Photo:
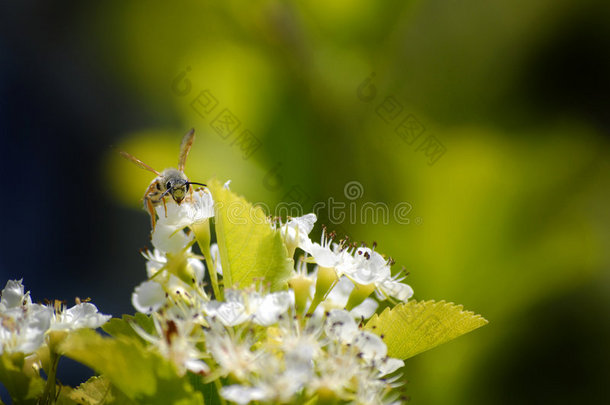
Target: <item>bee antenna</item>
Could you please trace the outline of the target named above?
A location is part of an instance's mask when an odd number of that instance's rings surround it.
[[[187,182],[186,184],[194,185],[198,185],[202,186],[207,187],[207,185],[202,183],[192,182]]]

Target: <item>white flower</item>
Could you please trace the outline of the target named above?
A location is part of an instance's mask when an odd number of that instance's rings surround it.
[[[313,243],[304,250],[311,255],[316,264],[322,267],[333,268],[339,273],[336,275],[341,276],[340,268],[345,267],[344,262],[347,261],[351,264],[352,258],[348,250],[337,244],[333,243],[332,238],[327,236],[325,230],[323,230],[320,244],[316,243]]]
[[[204,311],[208,316],[216,319],[226,326],[234,326],[243,323],[251,317],[251,311],[248,311],[243,299],[242,292],[238,290],[225,290],[225,301],[218,301],[214,300],[204,304]]]
[[[355,282],[359,284],[366,285],[383,281],[391,276],[391,272],[390,267],[386,260],[378,253],[366,247],[359,247],[354,253],[350,260],[344,260],[339,267],[340,271],[349,276]]]
[[[287,313],[289,308],[294,308],[294,292],[290,290],[266,294],[260,300],[253,316],[253,321],[257,324],[265,326],[271,325],[277,322],[282,314]]]
[[[209,366],[201,359],[202,353],[195,347],[198,342],[203,341],[203,336],[199,331],[201,330],[200,326],[188,318],[182,319],[175,318],[167,319],[160,319],[158,315],[153,317],[156,335],[147,334],[140,326],[133,324],[132,326],[139,336],[156,347],[163,356],[174,363],[180,375],[184,375],[187,370],[195,373],[202,374],[209,372]]]
[[[97,307],[91,303],[86,302],[84,303],[80,303],[70,308],[64,309],[60,304],[56,308],[51,323],[50,330],[74,330],[82,328],[90,328],[94,329],[100,327],[110,319],[112,315],[106,315],[99,313]]]
[[[194,225],[214,216],[214,202],[211,195],[207,189],[199,189],[186,197],[180,205],[170,199],[163,204],[158,204],[155,208],[158,219],[155,228],[152,233],[152,242],[155,248],[167,253],[177,253],[183,250],[193,242],[194,235],[188,235],[182,230],[186,227]]]
[[[308,381],[308,378],[304,378],[309,367],[300,363],[294,363],[287,359],[283,361],[270,353],[261,353],[257,361],[262,372],[259,376],[251,378],[249,382],[253,386],[243,385],[234,385],[221,389],[221,395],[226,399],[236,402],[246,404],[252,401],[260,401],[276,403],[290,403],[294,401],[296,395]]]
[[[146,266],[148,278],[158,277],[160,271],[172,266],[171,259],[164,253],[157,249],[154,249],[153,252],[149,251],[143,252],[142,254],[147,260]],[[195,276],[195,282],[198,283],[202,282],[205,276],[205,268],[201,260],[200,260],[191,253],[191,249],[190,248],[183,252],[187,256],[186,260],[187,272]],[[179,256],[174,258],[177,265],[182,264],[183,256]],[[168,274],[165,273],[162,275],[166,276]]]
[[[413,296],[414,292],[412,288],[408,285],[400,282],[393,278],[389,278],[382,281],[377,285],[379,290],[385,294],[396,298],[401,301],[406,301]]]
[[[222,387],[220,392],[222,397],[227,400],[240,404],[247,404],[253,401],[257,401],[266,400],[268,396],[264,389],[259,387],[250,387],[239,385],[231,385],[229,386]]]
[[[257,324],[267,326],[277,322],[280,316],[288,311],[289,307],[294,306],[294,296],[292,291],[284,291],[262,295],[254,290],[249,292],[238,290],[225,290],[225,301],[212,301],[203,304],[204,311],[208,316],[216,319],[226,326],[235,326],[250,320]]]
[[[194,240],[194,234],[188,235],[179,227],[164,224],[160,220],[153,231],[151,240],[154,247],[162,252],[175,254],[184,251]]]
[[[350,294],[354,288],[354,284],[347,276],[342,276],[323,302],[324,307],[326,310],[335,309],[341,309],[346,307]],[[371,317],[375,312],[379,304],[374,299],[366,298],[362,303],[350,310],[350,315],[357,320],[362,318],[367,319]]]
[[[338,267],[341,272],[346,275],[355,282],[362,285],[374,284],[376,289],[382,294],[380,297],[384,299],[383,295],[394,297],[402,301],[408,300],[413,294],[412,288],[408,285],[399,282],[399,280],[391,275],[390,263],[378,253],[366,247],[361,247],[356,249],[351,259],[346,258]]]
[[[387,358],[387,347],[380,337],[367,331],[360,330],[354,320],[348,312],[343,310],[331,310],[327,318],[325,330],[328,336],[358,349],[359,351],[359,356],[365,361],[378,370],[381,376],[388,374],[395,371],[404,365],[403,360]]]
[[[358,326],[350,314],[344,310],[335,309],[330,311],[329,312],[326,320],[325,331],[328,336],[345,343],[351,343],[359,330]]]
[[[27,354],[34,352],[44,343],[44,336],[50,325],[52,314],[52,310],[45,306],[32,303],[29,292],[25,293],[21,280],[9,280],[2,292],[0,303],[0,354],[7,352],[21,352]]]
[[[132,304],[137,311],[148,314],[158,310],[166,301],[166,294],[163,286],[155,281],[148,280],[137,286],[132,294]]]
[[[284,224],[280,226],[279,230],[285,241],[286,245],[289,249],[289,253],[294,251],[296,246],[305,251],[310,251],[312,243],[308,235],[311,231],[317,219],[316,215],[312,213],[299,217],[292,218]]]
[[[173,227],[176,229],[182,229],[186,227],[205,220],[214,216],[214,202],[210,192],[206,188],[201,188],[189,195],[179,204],[175,203],[172,199],[168,199],[165,205],[159,204],[155,207],[158,218],[157,224]]]
[[[6,313],[7,311],[12,309],[31,305],[31,300],[29,292],[25,293],[24,291],[24,287],[22,284],[22,280],[8,280],[5,287],[2,291],[0,302],[0,313]]]
[[[210,327],[205,332],[205,338],[207,350],[218,364],[222,375],[226,375],[231,374],[239,380],[243,380],[250,374],[256,374],[261,371],[258,366],[256,354],[250,349],[252,345],[248,337],[242,338],[233,334],[228,333],[224,326],[216,320],[211,320]]]

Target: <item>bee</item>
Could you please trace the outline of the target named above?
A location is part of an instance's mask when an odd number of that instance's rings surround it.
[[[153,231],[156,223],[156,214],[155,207],[162,203],[167,215],[167,208],[165,198],[169,194],[179,206],[186,197],[188,193],[193,191],[191,185],[207,186],[201,183],[191,182],[184,173],[187,156],[192,146],[194,139],[194,129],[191,129],[183,138],[181,143],[178,164],[178,168],[169,168],[159,172],[127,152],[121,151],[120,154],[125,158],[140,167],[153,173],[158,176],[150,183],[143,197],[144,207],[149,213],[151,217]]]

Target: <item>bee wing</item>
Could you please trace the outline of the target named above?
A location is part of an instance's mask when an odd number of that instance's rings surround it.
[[[194,139],[194,129],[191,129],[183,138],[181,143],[180,150],[178,165],[178,169],[183,173],[185,166],[187,157],[190,150],[192,146]]]
[[[122,156],[126,159],[131,161],[135,164],[141,168],[149,171],[152,172],[158,176],[162,174],[143,162],[132,155],[126,152],[122,151],[120,151],[121,156]]]

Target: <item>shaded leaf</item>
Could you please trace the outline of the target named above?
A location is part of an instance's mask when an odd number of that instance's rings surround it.
[[[425,301],[421,302],[411,301],[391,308],[387,308],[379,315],[375,315],[366,323],[365,328],[378,335],[382,335],[387,346],[389,356],[401,359],[406,359],[463,335],[488,323],[484,318],[469,311],[464,311],[462,306],[445,302]]]
[[[109,338],[103,337],[91,330],[81,330],[70,335],[62,344],[60,348],[63,354],[90,367],[104,376],[128,398],[137,402],[153,405],[174,404],[187,405],[204,403],[200,393],[194,391],[186,377],[177,376],[175,367],[158,353],[146,349],[139,340],[132,337],[122,336],[115,338]]]
[[[220,396],[215,382],[204,383],[203,378],[199,375],[189,372],[188,374],[189,380],[194,389],[202,394],[205,399],[207,405],[223,405],[226,403]]]
[[[22,353],[5,353],[0,356],[0,382],[5,387],[12,399],[14,404],[35,404],[38,398],[42,395],[44,388],[46,382],[38,373],[26,365],[25,355]]]

